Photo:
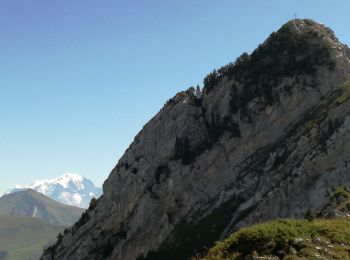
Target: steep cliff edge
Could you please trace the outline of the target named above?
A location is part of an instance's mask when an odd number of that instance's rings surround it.
[[[209,74],[205,79],[202,99],[196,98],[192,89],[180,93],[170,100],[152,120],[146,124],[122,157],[104,184],[104,195],[98,200],[93,202],[81,219],[52,246],[46,249],[42,259],[186,259],[243,226],[278,217],[302,217],[307,208],[321,209],[332,188],[342,185],[350,185],[349,169],[350,151],[349,141],[350,135],[350,84],[348,80],[350,73],[349,49],[338,41],[331,30],[310,20],[292,20],[274,33],[250,55],[244,54],[237,61]]]

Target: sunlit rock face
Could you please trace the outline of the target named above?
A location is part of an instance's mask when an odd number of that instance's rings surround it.
[[[339,42],[331,30],[310,20],[292,20],[274,33],[250,55],[244,54],[234,63],[226,66],[206,77],[201,95],[196,95],[193,88],[178,94],[166,103],[159,113],[146,124],[122,157],[103,185],[104,195],[92,204],[87,212],[60,240],[45,251],[42,259],[183,259],[194,255],[240,227],[266,220],[281,217],[301,217],[309,207],[315,210],[322,208],[333,188],[342,185],[349,185],[350,135],[350,86],[348,79],[350,70],[349,49]]]

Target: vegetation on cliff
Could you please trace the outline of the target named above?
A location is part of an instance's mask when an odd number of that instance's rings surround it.
[[[235,79],[236,83],[243,86],[238,103],[232,102],[232,108],[233,112],[240,107],[245,106],[249,101],[255,97],[262,97],[266,104],[271,105],[273,102],[278,101],[278,95],[274,92],[274,87],[279,84],[284,77],[294,77],[296,74],[301,79],[301,75],[314,75],[320,66],[325,66],[330,70],[334,70],[335,66],[331,53],[332,48],[324,38],[334,34],[328,29],[319,25],[311,20],[302,20],[301,24],[299,20],[293,20],[284,25],[280,30],[271,34],[267,41],[259,46],[250,56],[246,52],[238,58],[235,63],[231,63],[216,70],[207,75],[204,80],[204,92],[208,93],[214,89],[222,78],[226,76]],[[286,92],[290,91],[289,86],[285,88]],[[236,85],[233,85],[233,89],[236,89]]]
[[[277,220],[241,229],[222,242],[218,242],[208,253],[205,257],[197,259],[213,260],[236,259],[243,259],[250,256],[253,260],[255,257],[266,257],[260,259],[277,259],[281,258],[286,259],[349,259],[350,241],[350,219],[338,218],[336,219],[320,219],[310,222],[306,220]]]
[[[330,198],[329,202],[326,207],[329,210],[323,209],[318,213],[319,218],[313,220],[309,218],[305,220],[281,219],[243,228],[233,234],[223,241],[217,242],[215,246],[209,250],[206,256],[195,259],[210,260],[247,259],[350,259],[350,193],[345,187],[338,187]],[[330,215],[322,216],[322,214],[333,210],[334,214]]]

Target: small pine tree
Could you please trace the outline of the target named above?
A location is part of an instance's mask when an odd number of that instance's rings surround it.
[[[213,70],[213,72],[209,73],[204,79],[203,81],[204,89],[206,89],[206,93],[210,92],[215,86],[217,84],[219,76],[216,70]]]
[[[60,232],[57,237],[57,242],[58,244],[62,242],[63,236]]]
[[[310,222],[314,220],[315,219],[315,215],[309,207],[305,214],[304,218],[308,220]]]
[[[200,89],[199,85],[197,85],[195,93],[196,98],[199,99],[202,97],[201,89]]]
[[[230,112],[233,114],[237,111],[238,107],[239,101],[237,93],[237,88],[235,84],[233,84],[230,92],[230,99],[229,103],[230,107]]]
[[[175,144],[174,159],[177,160],[182,158],[183,149],[181,140],[177,137],[176,136]]]
[[[187,137],[186,136],[183,142],[183,150],[182,159],[182,163],[186,165],[187,164],[189,164],[191,160],[190,149],[189,141]]]
[[[97,203],[97,199],[93,197],[90,202],[89,205],[89,209],[94,209],[95,208]]]
[[[213,141],[217,141],[220,136],[221,135],[223,131],[222,126],[219,120],[214,112],[212,112],[211,117],[209,132],[210,135]]]

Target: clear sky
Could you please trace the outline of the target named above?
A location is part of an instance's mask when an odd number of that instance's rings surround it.
[[[311,18],[330,26],[344,43],[350,44],[350,0],[344,0],[235,0],[105,0],[101,1],[93,0],[0,0],[0,188],[0,193],[16,184],[29,184],[36,179],[56,177],[66,172],[73,172],[86,176],[101,185],[142,126],[176,93],[193,85],[201,84],[204,76],[213,69],[232,61],[244,51],[250,52],[271,33],[298,13],[299,18]]]

